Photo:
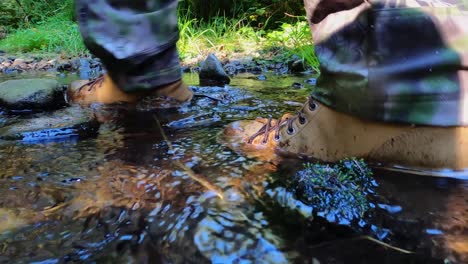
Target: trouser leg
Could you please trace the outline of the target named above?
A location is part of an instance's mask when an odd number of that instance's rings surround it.
[[[143,1],[127,0],[76,0],[76,7],[80,28],[85,44],[92,53],[101,59],[110,76],[120,89],[126,92],[131,92],[152,89],[156,89],[161,86],[172,83],[181,79],[181,70],[176,45],[179,35],[177,17],[177,0],[147,0]]]
[[[319,101],[339,111],[363,118],[388,122],[398,122],[425,125],[450,126],[468,125],[468,31],[465,25],[468,24],[468,13],[458,1],[444,0],[311,0],[304,0],[307,13],[316,46],[316,53],[321,63],[321,75],[318,81],[318,90],[312,95]]]

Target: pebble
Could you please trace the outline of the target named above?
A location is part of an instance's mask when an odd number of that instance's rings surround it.
[[[294,82],[292,85],[292,88],[299,89],[305,88],[304,87],[304,85],[298,82]]]
[[[258,78],[259,79],[257,80],[264,81],[268,78],[264,75],[259,75]]]

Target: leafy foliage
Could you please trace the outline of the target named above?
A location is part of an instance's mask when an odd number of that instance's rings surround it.
[[[217,16],[224,16],[230,18],[246,18],[247,21],[251,26],[259,28],[276,28],[282,24],[276,24],[275,21],[280,21],[289,23],[293,22],[295,16],[301,16],[305,15],[305,11],[303,7],[303,2],[295,0],[218,0],[214,1],[210,0],[183,0],[179,2],[179,6],[182,11],[182,14],[185,14],[192,18],[206,21],[208,22]]]
[[[2,0],[0,3],[0,25],[4,25],[11,29],[23,27],[28,27],[34,24],[42,22],[58,14],[64,14],[64,18],[71,21],[74,16],[74,9],[73,0]]]
[[[278,49],[276,53],[283,54],[282,57],[291,57],[295,55],[299,56],[300,58],[317,71],[319,71],[319,62],[315,54],[315,52],[311,33],[307,22],[298,20],[293,24],[283,23],[280,29],[269,32],[266,36],[269,48]],[[284,60],[286,58],[279,58]]]

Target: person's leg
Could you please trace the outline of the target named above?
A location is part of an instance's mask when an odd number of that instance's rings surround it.
[[[468,22],[468,12],[461,7],[450,4],[458,1],[444,0],[412,0],[402,1],[394,0],[352,1],[346,6],[340,5],[341,0],[316,1],[311,0],[304,0],[316,48],[316,53],[321,63],[321,75],[317,81],[318,90],[312,94],[316,100],[338,111],[369,120],[436,126],[451,126],[468,125],[468,102],[465,98],[468,90],[468,31],[465,26]],[[342,7],[333,9],[329,5]]]
[[[291,154],[315,158],[326,161],[335,161],[348,157],[362,157],[370,160],[390,164],[429,168],[451,168],[460,169],[468,167],[468,128],[461,126],[466,125],[466,110],[467,104],[464,95],[467,88],[466,54],[463,50],[467,45],[446,45],[448,36],[461,43],[468,34],[461,26],[468,18],[467,14],[456,7],[433,1],[424,1],[428,7],[422,7],[410,1],[404,1],[415,6],[398,6],[395,1],[324,1],[304,0],[316,44],[316,52],[321,64],[321,75],[318,81],[318,89],[297,116],[288,116],[278,120],[241,121],[232,124],[226,129],[224,138],[234,147],[255,156],[263,156],[267,153],[271,153],[270,157],[276,158],[275,153]],[[451,25],[452,36],[441,31],[447,25]]]
[[[68,94],[72,101],[84,104],[89,104],[95,102],[110,103],[122,101],[133,102],[144,96],[151,94],[171,96],[180,101],[191,100],[192,94],[181,81],[182,76],[176,44],[179,37],[177,17],[177,0],[152,0],[138,1],[122,0],[118,1],[108,0],[76,0],[76,6],[78,21],[85,44],[94,55],[101,59],[107,71],[106,76],[96,82],[89,83],[81,82],[73,84]]]

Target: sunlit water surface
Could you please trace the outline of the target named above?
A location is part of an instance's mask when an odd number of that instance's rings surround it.
[[[306,204],[299,200],[289,180],[302,168],[302,162],[294,161],[278,166],[245,157],[220,144],[217,139],[224,126],[231,121],[281,115],[284,111],[296,111],[313,87],[305,81],[314,75],[288,76],[267,75],[267,81],[259,81],[256,75],[245,74],[234,77],[231,86],[223,88],[193,87],[197,95],[191,105],[178,110],[150,111],[143,106],[136,111],[117,110],[119,118],[101,126],[98,136],[80,140],[73,138],[45,142],[0,142],[0,262],[27,262],[50,263],[77,262],[148,263],[287,263],[427,263],[462,262],[468,260],[467,251],[468,184],[467,180],[408,175],[380,170],[374,170],[376,190],[368,200],[370,209],[359,217],[344,217],[335,211],[353,211],[344,205],[339,208]],[[167,144],[155,120],[162,122],[171,145]],[[183,164],[199,177],[197,181],[176,164]],[[194,86],[197,82],[196,75],[186,74],[185,81]],[[77,77],[72,75],[57,77],[64,85]],[[28,118],[2,115],[0,126],[15,118]],[[302,89],[291,88],[294,82],[305,85]],[[0,79],[21,78],[26,76],[8,76]]]

